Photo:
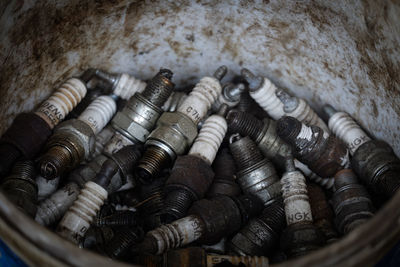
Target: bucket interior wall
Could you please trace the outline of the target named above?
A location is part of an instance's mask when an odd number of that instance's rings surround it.
[[[226,81],[239,73],[241,68],[245,67],[260,75],[270,78],[275,84],[298,96],[305,98],[319,113],[322,103],[329,103],[337,109],[347,111],[374,137],[385,140],[400,154],[400,22],[400,5],[398,1],[300,1],[151,1],[102,0],[96,1],[44,1],[16,0],[0,2],[0,133],[4,132],[18,113],[31,110],[47,97],[59,85],[69,77],[78,76],[88,67],[95,67],[114,72],[126,72],[143,79],[151,78],[161,67],[170,68],[174,73],[173,80],[178,87],[194,84],[202,77],[211,74],[222,63],[230,68]]]

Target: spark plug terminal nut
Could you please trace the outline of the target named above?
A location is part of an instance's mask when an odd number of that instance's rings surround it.
[[[322,177],[332,177],[340,170],[347,167],[349,163],[349,153],[344,143],[332,135],[330,135],[317,126],[308,126],[292,117],[285,116],[277,121],[277,134],[287,143],[292,146],[294,155],[298,159],[308,166],[313,172]]]
[[[359,177],[367,186],[371,191],[388,198],[394,195],[397,190],[400,186],[400,181],[399,177],[400,171],[400,160],[394,153],[392,149],[386,142],[378,140],[371,140],[368,136],[346,112],[337,112],[332,106],[325,106],[324,109],[326,116],[329,117],[329,126],[336,135],[346,143],[352,155],[351,162],[352,167]]]
[[[222,104],[225,104],[230,108],[234,107],[239,104],[240,98],[242,93],[245,89],[245,85],[241,83],[236,84],[230,83],[226,83],[222,88],[222,92],[218,99],[214,102],[212,106],[212,109],[215,113],[219,109]]]
[[[171,165],[178,155],[185,153],[192,144],[197,134],[197,125],[204,117],[211,106],[221,93],[221,86],[219,80],[223,78],[227,70],[226,66],[222,66],[214,73],[214,77],[206,77],[202,78],[189,95],[178,107],[176,112],[164,112],[157,122],[157,126],[151,133],[147,139],[146,144],[147,148],[138,166],[137,175],[143,183],[149,183],[165,167]]]
[[[36,215],[38,196],[38,189],[35,180],[35,170],[33,162],[29,160],[21,160],[16,162],[12,169],[11,174],[5,178],[1,185],[2,190],[10,201],[14,203],[19,209],[32,218]]]
[[[293,158],[286,158],[286,171],[283,175],[281,180],[282,186],[282,194],[285,210],[287,227],[283,232],[281,236],[281,246],[285,252],[289,257],[297,257],[305,254],[310,251],[318,249],[324,242],[323,234],[314,226],[312,214],[306,187],[305,178],[300,171],[296,170],[294,165]]]
[[[336,190],[333,195],[332,200],[333,205],[336,216],[335,221],[338,229],[342,234],[346,234],[353,230],[360,225],[364,223],[374,215],[374,208],[372,202],[369,197],[369,195],[365,188],[359,183],[357,178],[353,171],[349,169],[345,169],[338,172],[335,176],[335,186]]]
[[[85,95],[87,90],[84,83],[80,80],[76,78],[71,78],[61,85],[48,99],[43,102],[35,112],[19,114],[14,120],[12,124],[0,139],[0,157],[2,160],[0,164],[0,177],[4,177],[8,172],[16,160],[20,157],[31,159],[38,154],[47,140],[50,136],[54,127],[80,102]]]
[[[39,161],[40,171],[42,176],[47,179],[53,179],[76,167],[81,161],[89,157],[90,154],[94,152],[95,135],[100,132],[112,117],[116,110],[116,103],[110,96],[102,96],[93,101],[88,107],[77,119],[70,120],[63,123],[58,126],[46,145],[46,151]]]
[[[237,181],[244,193],[253,194],[261,199],[265,205],[267,205],[281,196],[281,186],[279,180],[279,178],[273,165],[268,159],[264,158],[257,146],[248,136],[242,138],[239,134],[235,134],[230,137],[230,149],[237,166]]]

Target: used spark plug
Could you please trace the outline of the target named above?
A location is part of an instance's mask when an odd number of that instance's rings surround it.
[[[216,71],[213,77],[206,77],[202,78],[189,95],[178,107],[176,112],[164,112],[157,122],[157,127],[148,137],[146,143],[147,148],[142,158],[139,163],[136,174],[143,183],[148,183],[165,167],[171,165],[178,155],[185,153],[192,144],[197,134],[197,125],[204,117],[211,106],[220,95],[222,89],[219,80],[221,80],[227,71],[226,66],[221,66]]]
[[[105,151],[109,153],[113,153],[124,146],[145,142],[147,137],[153,129],[158,119],[163,112],[161,108],[170,95],[175,85],[171,81],[173,74],[169,69],[160,69],[160,71],[151,79],[142,93],[137,93],[132,97],[130,99],[121,112],[118,112],[110,123],[117,132],[105,148]],[[111,152],[109,146],[116,148]]]
[[[248,83],[249,87],[250,96],[269,114],[269,116],[275,120],[277,120],[285,115],[284,109],[284,105],[276,95],[277,87],[268,79],[260,76],[256,76],[246,68],[242,68],[241,74]]]
[[[304,164],[296,159],[294,159],[294,163],[296,168],[300,170],[304,175],[306,177],[311,181],[312,181],[324,188],[328,190],[333,191],[334,189],[334,182],[335,182],[333,177],[327,178],[323,178],[314,173]]]
[[[254,100],[250,95],[248,90],[246,90],[240,95],[240,100],[238,104],[235,108],[236,109],[241,112],[247,113],[252,115],[259,119],[269,118],[269,116],[267,112],[262,108]]]
[[[24,160],[20,161],[17,161],[13,167],[10,175],[4,179],[1,185],[2,190],[10,201],[14,203],[18,208],[30,217],[34,217],[36,213],[37,208],[38,192],[37,186],[35,180],[35,170],[33,162],[29,160]]]
[[[330,135],[317,126],[307,126],[296,119],[292,117],[285,116],[277,121],[277,134],[287,143],[292,146],[294,155],[298,159],[308,166],[313,172],[322,177],[332,177],[340,170],[347,167],[349,163],[349,153],[344,143],[332,135]]]
[[[54,178],[56,179],[50,180],[46,179],[39,175],[38,175],[35,180],[38,188],[38,200],[41,201],[45,199],[54,193],[57,189],[59,184],[60,178],[60,177]]]
[[[105,147],[111,139],[115,133],[115,131],[112,127],[108,125],[99,133],[96,135],[95,140],[95,147],[94,152],[90,155],[89,156],[88,161],[92,161],[93,160],[103,152]]]
[[[335,176],[335,186],[336,190],[332,198],[332,201],[336,217],[335,222],[339,231],[343,234],[347,234],[348,233],[371,218],[374,214],[374,208],[372,202],[369,197],[369,195],[365,188],[360,184],[359,184],[356,176],[351,169],[345,169],[338,172]]]
[[[304,99],[291,96],[287,93],[281,89],[276,91],[276,95],[284,105],[283,108],[286,116],[293,117],[297,119],[301,122],[309,126],[314,125],[320,127],[324,131],[328,133],[330,132],[327,125],[325,123],[315,112],[308,104]]]
[[[121,206],[134,207],[140,203],[139,194],[137,188],[131,188],[133,189],[121,190],[113,193],[109,195],[108,200],[109,203],[115,206]]]
[[[230,137],[230,149],[237,166],[237,181],[244,193],[248,194],[252,194],[260,198],[265,205],[267,205],[281,196],[281,187],[277,173],[272,163],[262,155],[256,144],[247,136],[243,138],[237,134],[235,134]]]
[[[241,190],[239,186],[235,180],[236,168],[234,160],[227,147],[222,149],[220,149],[213,163],[212,167],[215,175],[212,183],[206,194],[207,198],[211,198],[220,195],[233,196],[237,196],[241,194]]]
[[[283,204],[281,200],[275,201],[265,207],[262,213],[259,217],[251,219],[245,227],[244,227],[230,240],[229,245],[231,251],[235,254],[243,256],[250,255],[262,256],[269,255],[279,243],[279,238],[282,231],[286,227],[285,216],[285,212],[283,208]]]
[[[394,153],[392,149],[386,142],[378,140],[371,140],[368,136],[346,112],[336,112],[331,106],[327,106],[323,109],[329,118],[329,126],[336,135],[346,143],[352,155],[351,164],[353,169],[367,186],[372,191],[378,194],[387,197],[392,197],[400,186],[400,181],[399,177],[400,171],[400,160]]]
[[[223,104],[218,114],[210,116],[205,122],[187,155],[178,157],[172,170],[170,176],[165,185],[166,198],[162,218],[164,222],[169,223],[185,216],[187,211],[193,202],[202,199],[213,181],[214,175],[211,165],[215,158],[218,150],[227,131],[227,125],[224,117],[227,111],[228,106]]]
[[[333,223],[334,214],[332,209],[328,203],[324,192],[321,187],[313,183],[307,184],[307,188],[314,224],[325,236],[326,243],[331,243],[337,240],[338,236]]]
[[[82,99],[86,93],[86,88],[83,82],[76,78],[72,78],[67,81],[45,101],[40,106],[35,112],[19,114],[14,120],[12,124],[0,139],[0,158],[2,159],[0,163],[0,177],[4,177],[8,172],[14,163],[20,156],[29,159],[33,159],[39,152],[51,134],[53,129]]]
[[[98,227],[109,226],[117,227],[120,226],[137,226],[140,224],[140,220],[139,215],[135,212],[127,210],[123,210],[125,211],[116,211],[113,213],[109,215],[100,216],[96,216],[95,221],[94,219],[93,225]]]
[[[99,83],[100,87],[104,87],[109,91],[104,93],[111,93],[125,100],[129,99],[137,92],[142,92],[146,86],[146,83],[140,80],[135,78],[130,75],[125,73],[119,74],[111,74],[101,70],[97,69],[90,68],[85,71],[81,78],[86,84],[90,82],[93,78],[97,78],[104,83]]]
[[[282,166],[282,162],[287,156],[291,155],[291,147],[284,142],[276,133],[276,121],[266,118],[262,121],[251,115],[246,113],[235,110],[230,110],[227,116],[228,129],[232,133],[238,133],[243,136],[249,136],[258,146],[264,156]]]
[[[283,199],[287,225],[287,227],[283,232],[281,238],[281,246],[289,258],[303,255],[322,246],[324,240],[321,232],[314,226],[312,214],[306,187],[305,178],[300,171],[296,170],[294,165],[293,158],[286,158],[286,171],[283,175],[281,180],[282,186],[282,195]]]
[[[244,84],[240,83],[239,84],[227,83],[222,88],[222,92],[218,99],[214,102],[212,106],[212,110],[215,112],[219,110],[222,104],[225,104],[230,108],[234,107],[238,105],[240,100],[240,97],[245,88]]]
[[[112,97],[106,96],[102,96],[93,101],[88,107],[77,119],[67,121],[61,124],[56,128],[54,133],[50,138],[46,145],[46,152],[40,159],[39,163],[41,175],[47,179],[53,179],[76,167],[81,161],[89,157],[94,150],[95,135],[103,129],[116,111],[116,104]]]
[[[119,228],[116,232],[114,236],[110,241],[105,244],[104,249],[104,253],[113,259],[121,259],[125,257],[130,251],[131,247],[135,246],[143,240],[144,233],[141,227],[136,226],[134,227],[125,227]]]
[[[58,226],[57,231],[60,235],[77,244],[89,228],[92,221],[97,212],[103,204],[108,195],[107,188],[111,180],[115,173],[120,172],[125,175],[132,173],[134,166],[141,154],[137,146],[127,146],[116,153],[112,155],[112,157],[104,162],[100,171],[97,175],[94,181],[87,182],[77,198],[77,199],[69,209],[62,219]]]
[[[203,199],[195,202],[188,212],[188,216],[180,219],[170,224],[169,223],[147,233],[142,243],[137,246],[136,250],[146,253],[155,254],[161,254],[171,249],[181,247],[191,243],[197,241],[201,244],[213,244],[218,241],[223,237],[227,236],[239,230],[250,218],[259,213],[262,209],[262,204],[258,198],[252,195],[243,195],[238,197],[219,196],[209,200]]]
[[[176,108],[182,104],[182,103],[188,96],[185,92],[175,91],[174,91],[165,102],[162,108],[165,112],[174,112],[178,109]]]

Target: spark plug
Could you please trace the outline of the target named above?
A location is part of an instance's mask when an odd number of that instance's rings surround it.
[[[61,124],[56,128],[54,133],[50,138],[46,145],[46,153],[39,159],[40,172],[43,177],[47,179],[54,179],[73,169],[83,160],[89,157],[94,150],[95,135],[103,129],[116,111],[116,105],[114,100],[108,96],[102,96],[93,101],[88,107],[77,119],[67,121]]]
[[[169,223],[185,216],[187,211],[193,202],[202,199],[213,181],[214,175],[211,165],[214,160],[218,150],[227,131],[227,126],[225,118],[228,106],[223,104],[218,114],[210,116],[205,122],[187,155],[178,157],[172,170],[169,178],[166,183],[165,188],[166,195],[164,211],[161,220],[166,223]]]
[[[335,182],[333,177],[327,178],[323,178],[314,173],[304,164],[296,159],[294,159],[294,163],[296,168],[300,170],[304,175],[306,177],[311,181],[312,181],[324,188],[330,191],[334,191],[334,182]]]
[[[81,78],[87,85],[93,78],[97,78],[99,80],[104,83],[99,83],[100,87],[104,87],[108,92],[104,93],[111,93],[125,100],[129,99],[137,92],[142,92],[146,86],[146,83],[140,80],[135,78],[130,75],[125,73],[119,74],[111,74],[99,69],[90,68],[85,71]]]
[[[246,113],[235,110],[231,110],[228,114],[226,120],[227,118],[228,127],[229,131],[233,133],[238,133],[243,136],[248,136],[256,143],[263,154],[267,158],[272,160],[279,165],[277,166],[282,165],[282,161],[288,156],[291,155],[291,147],[284,142],[276,133],[276,121],[266,118],[262,121],[251,115]]]
[[[136,250],[146,253],[155,254],[161,254],[171,249],[181,247],[196,241],[201,244],[213,244],[218,241],[224,236],[228,236],[238,230],[252,217],[258,214],[262,209],[262,204],[258,198],[251,195],[244,195],[237,197],[219,196],[209,200],[203,199],[195,202],[188,212],[188,216],[180,219],[170,224],[164,225],[147,233],[142,243],[137,246]]]
[[[247,225],[240,230],[229,242],[230,249],[234,254],[242,256],[251,255],[261,256],[270,255],[271,253],[279,243],[279,238],[283,229],[286,227],[285,214],[282,201],[280,199],[279,201],[275,201],[265,207],[262,213],[259,217],[250,220]]]
[[[219,150],[219,151],[213,163],[212,167],[215,175],[212,183],[209,189],[206,194],[207,198],[211,198],[220,195],[233,196],[237,196],[241,194],[241,190],[239,186],[235,181],[236,177],[236,168],[234,160],[230,153],[228,148],[223,148]]]
[[[222,104],[225,104],[230,108],[234,107],[238,105],[240,100],[240,97],[245,88],[244,84],[240,83],[239,84],[227,83],[222,88],[222,92],[218,98],[213,104],[211,110],[215,112],[217,112],[220,108]]]
[[[144,232],[140,227],[136,226],[137,227],[125,227],[119,228],[116,232],[114,236],[110,241],[105,244],[104,249],[104,253],[113,259],[123,259],[130,251],[131,247],[136,245],[143,240]]]
[[[294,155],[298,159],[309,167],[313,172],[322,177],[332,177],[340,170],[347,167],[349,163],[349,153],[344,143],[332,135],[330,135],[317,126],[307,126],[294,118],[285,116],[278,120],[277,125],[277,134],[287,143],[292,146]]]
[[[0,139],[0,158],[2,159],[0,163],[0,177],[4,177],[9,171],[13,164],[20,156],[29,159],[33,159],[39,152],[51,134],[53,129],[82,99],[86,93],[86,88],[83,82],[76,78],[71,78],[61,85],[59,89],[50,96],[47,100],[43,102],[35,112],[19,114],[14,120],[12,124]]]
[[[328,202],[325,194],[321,187],[314,183],[308,183],[307,188],[309,199],[310,204],[313,217],[314,224],[324,235],[327,244],[337,241],[338,235],[335,229],[333,221],[334,216],[333,211]]]
[[[372,192],[387,197],[392,197],[400,186],[400,181],[399,177],[400,171],[400,160],[394,153],[392,149],[386,142],[378,140],[371,140],[368,136],[347,113],[341,112],[336,112],[331,106],[327,106],[323,109],[329,118],[329,125],[335,134],[346,143],[352,155],[351,164],[353,169]]]
[[[178,106],[182,104],[182,102],[189,96],[184,92],[177,91],[173,92],[165,102],[163,106],[162,107],[163,111],[168,112],[174,112],[176,111]]]
[[[287,227],[283,232],[281,238],[281,246],[289,258],[303,255],[322,246],[324,240],[321,232],[313,224],[313,219],[306,186],[305,179],[301,172],[296,170],[294,165],[293,158],[286,158],[286,171],[283,175],[281,180],[282,188],[282,194],[286,218]]]
[[[336,217],[335,222],[339,231],[343,234],[347,234],[348,233],[371,218],[374,214],[374,208],[372,202],[369,197],[369,195],[365,188],[360,184],[359,184],[356,176],[351,169],[345,169],[338,172],[335,176],[335,186],[336,190],[332,198],[332,201]]]
[[[89,228],[92,221],[97,212],[103,204],[108,195],[107,188],[111,180],[115,173],[120,172],[125,175],[132,173],[134,166],[141,154],[137,146],[127,146],[116,153],[112,155],[112,157],[104,162],[100,171],[96,176],[95,180],[87,182],[77,198],[77,199],[69,209],[62,219],[57,228],[57,232],[62,236],[74,243],[78,244],[81,239]]]
[[[123,211],[116,211],[111,214],[96,216],[96,217],[93,222],[92,225],[98,227],[110,226],[115,227],[128,226],[132,226],[132,227],[140,225],[140,220],[139,216],[137,212],[129,211],[130,210],[125,210]]]
[[[240,100],[237,106],[234,108],[238,110],[238,111],[250,114],[261,120],[265,118],[269,118],[268,114],[264,109],[259,106],[257,102],[251,97],[248,90],[246,90],[240,95]]]
[[[176,112],[164,112],[157,122],[156,129],[151,132],[146,142],[147,149],[139,163],[136,174],[143,183],[149,183],[164,168],[171,165],[178,155],[185,153],[192,144],[197,134],[197,125],[204,117],[211,106],[220,95],[222,89],[219,80],[221,80],[227,71],[226,66],[221,66],[216,71],[213,77],[206,77],[202,78],[189,95],[178,108]]]
[[[15,163],[9,176],[5,178],[1,185],[2,190],[10,201],[14,203],[18,208],[30,217],[34,217],[36,213],[37,208],[38,192],[37,186],[35,180],[35,170],[33,162],[29,160],[20,160]]]
[[[105,148],[106,151],[110,152],[108,146],[117,147],[120,143],[120,148],[126,145],[130,145],[145,142],[147,137],[153,129],[162,112],[161,107],[171,94],[172,90],[174,89],[174,85],[171,81],[173,74],[169,69],[161,69],[148,83],[142,93],[137,93],[132,97],[130,99],[121,112],[118,112],[110,123],[117,132]],[[117,151],[113,150],[112,153]]]
[[[280,100],[283,104],[283,109],[286,116],[294,117],[301,122],[309,126],[314,125],[320,127],[324,131],[328,133],[330,132],[327,125],[325,123],[315,112],[308,104],[304,99],[291,96],[287,93],[281,89],[276,91],[276,95]]]
[[[95,140],[95,147],[94,152],[90,155],[89,156],[88,161],[92,161],[93,160],[103,152],[105,147],[114,135],[115,134],[115,130],[109,125],[108,125],[99,133],[96,135]],[[112,154],[114,153],[109,153]]]
[[[239,134],[235,134],[230,137],[230,149],[237,166],[237,181],[243,192],[247,194],[252,194],[260,198],[265,205],[267,205],[281,196],[281,186],[279,180],[279,178],[273,165],[268,159],[264,158],[257,146],[248,136],[241,138]]]
[[[50,180],[46,179],[39,175],[38,175],[35,180],[38,188],[38,201],[41,201],[45,199],[54,193],[57,189],[59,184],[60,178],[60,177],[54,178],[56,179]]]
[[[250,96],[269,114],[269,116],[275,120],[277,120],[285,115],[283,103],[279,99],[276,94],[277,88],[269,79],[258,76],[256,76],[246,68],[242,68],[241,74],[248,83],[249,85]]]

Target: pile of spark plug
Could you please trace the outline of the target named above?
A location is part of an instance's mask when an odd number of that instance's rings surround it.
[[[221,66],[210,76],[201,78],[191,91],[175,90],[172,71],[164,69],[145,82],[126,74],[113,74],[97,69],[89,69],[80,76],[66,81],[33,112],[19,114],[0,139],[0,186],[2,191],[20,210],[40,224],[54,230],[57,234],[83,248],[95,251],[110,258],[137,264],[156,266],[214,266],[224,262],[232,265],[263,266],[301,256],[334,242],[369,220],[377,209],[396,192],[400,185],[400,161],[386,142],[372,138],[348,114],[328,105],[323,106],[321,117],[303,100],[277,87],[269,80],[243,68],[238,82],[221,82],[228,71],[226,66]]]

